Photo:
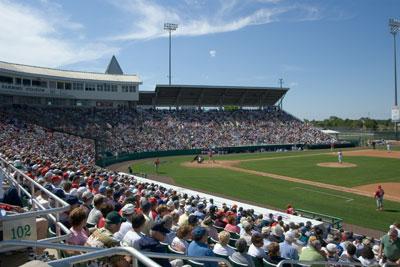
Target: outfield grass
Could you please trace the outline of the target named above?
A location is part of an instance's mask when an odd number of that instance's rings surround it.
[[[284,209],[288,203],[292,203],[295,207],[342,218],[345,222],[373,229],[386,231],[389,225],[398,220],[400,213],[400,204],[395,202],[385,201],[385,207],[386,211],[378,212],[375,209],[375,203],[373,199],[348,193],[314,187],[312,186],[248,174],[240,173],[225,169],[188,168],[180,165],[185,161],[190,161],[193,157],[186,156],[184,157],[167,157],[161,159],[160,171],[159,175],[168,176],[174,179],[177,185],[203,190],[213,193],[219,193],[234,199],[245,200],[250,201],[280,209]],[[134,171],[151,174],[155,174],[155,172],[152,160],[145,160],[135,163],[133,166]]]
[[[400,163],[400,159],[363,157],[345,157],[345,162],[356,164],[358,167],[348,168],[330,168],[317,166],[318,163],[325,162],[337,162],[337,156],[331,155],[319,155],[315,156],[299,157],[295,159],[289,158],[262,160],[244,162],[240,163],[240,167],[248,169],[283,175],[331,184],[349,187],[374,183],[385,182],[398,182],[400,179],[400,173],[399,169]]]
[[[259,153],[261,152],[247,153],[241,153],[233,154],[219,155],[213,156],[218,160],[243,160],[254,159],[264,158],[287,157],[291,157],[295,156],[296,157],[302,155],[314,155],[327,154],[331,153],[331,151],[326,149],[317,149],[315,150],[294,151],[282,152],[267,152]],[[355,150],[360,148],[344,148],[346,149],[342,149],[342,151]],[[336,148],[335,152],[339,151]],[[207,155],[205,158],[208,159]]]

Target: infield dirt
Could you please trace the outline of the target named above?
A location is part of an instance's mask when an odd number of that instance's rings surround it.
[[[316,165],[321,167],[338,168],[348,168],[357,167],[357,165],[352,163],[342,162],[343,163],[331,162],[322,162],[324,163],[319,163]]]

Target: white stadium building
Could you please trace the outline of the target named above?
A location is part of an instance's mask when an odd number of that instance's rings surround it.
[[[137,74],[124,74],[114,55],[104,73],[64,70],[19,64],[0,61],[0,105],[21,105],[54,107],[111,108],[121,107],[134,108],[138,107],[147,108],[166,107],[185,108],[216,107],[221,109],[225,106],[250,107],[260,109],[277,105],[290,88],[242,86],[187,85],[156,85],[154,91],[139,91],[139,85],[143,83]]]
[[[36,105],[59,106],[106,107],[111,107],[126,106],[131,107],[139,100],[139,85],[141,81],[137,75],[128,75],[123,73],[114,55],[109,64],[105,73],[85,72],[55,69],[4,62],[0,61],[0,103],[7,104],[19,104]]]

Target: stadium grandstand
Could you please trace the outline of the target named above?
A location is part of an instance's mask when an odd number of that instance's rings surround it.
[[[390,254],[382,255],[375,240],[333,228],[331,224],[298,216],[290,206],[285,212],[268,209],[146,179],[141,177],[109,170],[96,164],[96,159],[104,153],[118,154],[250,146],[308,144],[329,144],[336,140],[282,110],[278,104],[289,88],[219,86],[157,85],[154,92],[142,92],[138,89],[141,82],[137,75],[125,75],[114,56],[105,74],[57,70],[0,62],[0,190],[1,266],[18,266],[28,261],[53,266],[190,266],[194,267],[239,266],[259,267],[264,266],[296,266],[300,263],[336,266],[373,266],[385,257],[387,265],[398,260]],[[389,234],[396,234],[395,225]],[[49,254],[49,249],[57,252]]]

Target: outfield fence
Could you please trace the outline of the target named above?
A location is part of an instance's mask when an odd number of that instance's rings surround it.
[[[179,150],[157,151],[153,151],[121,154],[114,156],[109,153],[105,152],[99,153],[102,155],[97,157],[96,163],[98,166],[105,167],[114,164],[126,161],[143,159],[150,158],[173,156],[192,155],[196,155],[201,154],[207,150],[204,149],[189,149],[185,150]],[[323,149],[332,147],[330,144],[315,144],[311,145],[309,144],[295,143],[293,144],[271,144],[248,146],[224,147],[217,147],[213,148],[213,151],[222,153],[226,154],[235,153],[244,153],[274,151],[282,150],[303,149]],[[359,144],[356,142],[343,142],[335,144],[335,148],[341,148],[354,147]],[[98,148],[96,151],[100,151]]]

